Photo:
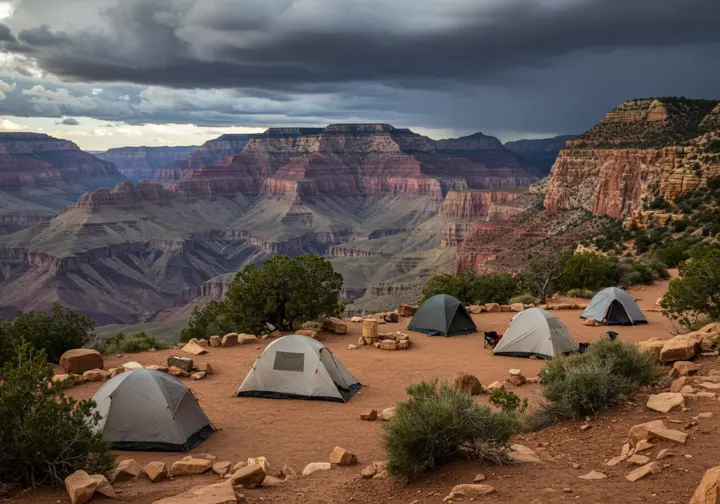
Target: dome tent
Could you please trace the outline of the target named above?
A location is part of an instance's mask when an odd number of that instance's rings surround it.
[[[513,319],[507,330],[493,351],[495,355],[522,357],[528,357],[533,356],[545,359],[551,359],[555,356],[578,351],[579,345],[572,337],[563,323],[554,314],[539,308],[532,308],[518,313]]]
[[[268,345],[255,362],[237,392],[235,396],[274,398],[287,398],[310,399],[346,402],[361,388],[360,384],[334,355],[320,342],[306,336],[298,335],[289,335],[280,338]]]
[[[426,299],[419,307],[408,326],[409,330],[425,333],[432,336],[439,335],[446,336],[475,333],[477,328],[470,315],[460,301],[451,295],[439,294]]]
[[[607,325],[624,325],[647,324],[647,320],[631,295],[624,290],[616,287],[609,287],[598,292],[591,300],[586,310],[579,316],[584,319],[591,319]]]
[[[188,451],[209,437],[215,430],[211,423],[199,405],[192,391],[172,376],[158,371],[146,369],[135,369],[116,376],[103,385],[93,397],[96,407],[102,418],[98,427],[104,438],[114,449],[140,451]]]

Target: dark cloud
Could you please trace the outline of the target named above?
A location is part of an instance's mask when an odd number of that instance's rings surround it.
[[[396,0],[392,2],[376,0],[265,0],[71,0],[21,0],[8,22],[13,32],[0,24],[0,41],[16,32],[19,42],[5,47],[5,51],[26,54],[43,70],[67,81],[62,86],[72,91],[67,98],[9,95],[6,104],[12,114],[62,116],[91,115],[100,119],[145,122],[192,122],[205,125],[321,124],[333,120],[372,120],[464,130],[567,132],[583,131],[620,101],[640,96],[677,95],[717,97],[720,86],[719,0]],[[102,86],[104,93],[94,96],[90,87]]]
[[[12,33],[10,29],[6,24],[0,23],[0,42],[17,42],[17,40]]]
[[[80,123],[77,119],[73,118],[66,118],[61,121],[58,124],[69,126],[75,126],[80,125]]]

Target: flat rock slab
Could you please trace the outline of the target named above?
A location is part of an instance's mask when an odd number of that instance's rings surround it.
[[[308,475],[318,471],[330,470],[332,467],[331,463],[327,462],[316,462],[308,464],[303,470],[302,473],[304,475]]]
[[[681,408],[685,406],[684,397],[679,393],[666,392],[664,393],[656,394],[650,396],[647,403],[647,407],[652,410],[667,414],[672,410],[676,408]]]
[[[652,426],[648,428],[648,434],[649,438],[656,438],[680,444],[685,444],[688,438],[688,434],[679,430],[669,429],[663,427],[657,426]]]
[[[716,504],[720,503],[720,466],[708,469],[705,473],[700,483],[696,489],[692,498],[689,504]]]
[[[597,471],[592,471],[584,475],[579,476],[578,478],[584,480],[590,481],[607,479],[607,475],[601,472]]]
[[[449,501],[460,497],[472,499],[486,495],[495,492],[494,487],[484,484],[462,484],[460,485],[456,485],[446,497],[443,501]]]
[[[226,481],[212,485],[195,487],[181,494],[156,501],[152,504],[236,504],[238,501],[233,486],[230,481]]]
[[[540,464],[544,463],[538,456],[534,451],[522,445],[515,444],[510,447],[510,449],[508,452],[508,456],[513,462],[520,463],[533,463]]]
[[[652,462],[650,463],[638,468],[631,472],[626,476],[626,479],[631,482],[634,482],[647,476],[651,474],[658,474],[661,470],[661,466],[656,462]]]
[[[178,461],[173,463],[172,466],[171,472],[173,476],[179,476],[203,474],[205,472],[211,469],[212,461],[207,459],[199,458],[191,458]]]

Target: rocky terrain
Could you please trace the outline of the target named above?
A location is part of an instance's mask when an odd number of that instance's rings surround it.
[[[647,202],[659,196],[669,201],[698,187],[703,187],[709,179],[720,175],[720,102],[707,100],[689,100],[681,97],[627,101],[606,115],[600,123],[584,134],[568,142],[553,167],[544,206],[549,210],[580,208],[597,215],[606,215],[616,218],[627,216]]]
[[[0,133],[0,234],[7,234],[50,219],[84,192],[105,186],[111,187],[124,179],[113,164],[99,159],[95,156],[81,150],[74,143],[54,138],[44,134],[26,133]]]
[[[0,303],[7,313],[16,309],[45,309],[55,300],[102,323],[141,321],[170,306],[221,296],[230,274],[250,262],[261,262],[272,254],[325,254],[345,277],[344,295],[365,305],[384,302],[419,288],[427,277],[441,270],[451,271],[455,260],[454,245],[442,248],[446,228],[454,224],[462,226],[504,211],[502,205],[522,195],[517,189],[534,181],[517,155],[503,148],[496,139],[479,134],[455,140],[435,141],[412,132],[381,124],[333,125],[326,128],[273,129],[249,139],[243,149],[220,163],[200,167],[168,184],[123,182],[112,189],[100,189],[83,195],[54,219],[0,239]],[[226,135],[190,154],[188,164],[211,152],[213,156],[233,150]]]
[[[214,139],[206,142],[201,146],[189,153],[182,159],[173,160],[164,166],[157,169],[155,173],[155,180],[163,184],[167,184],[172,181],[181,179],[191,171],[207,165],[214,165],[223,162],[226,158],[242,151],[251,136],[247,134],[226,134]]]
[[[529,163],[529,170],[535,174],[541,177],[547,176],[556,160],[560,151],[565,147],[567,141],[573,139],[576,135],[560,135],[552,138],[532,139],[528,139],[506,142],[503,147],[516,153]]]
[[[95,153],[98,158],[115,164],[117,168],[124,176],[133,181],[148,180],[154,180],[157,170],[177,161],[182,161],[196,151],[197,146],[182,146],[176,147],[164,146],[160,147],[128,147],[114,148],[104,152]]]

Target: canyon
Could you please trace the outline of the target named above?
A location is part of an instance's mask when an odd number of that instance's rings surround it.
[[[133,181],[148,180],[154,180],[158,170],[176,162],[184,160],[197,150],[197,146],[172,146],[144,147],[127,147],[115,148],[102,152],[94,153],[98,158],[114,164],[120,173],[128,179]]]

